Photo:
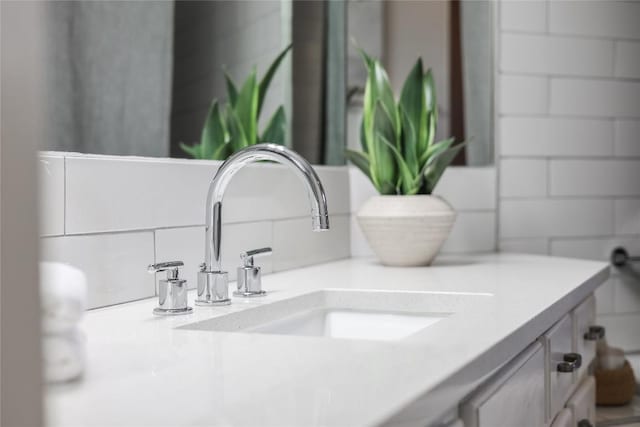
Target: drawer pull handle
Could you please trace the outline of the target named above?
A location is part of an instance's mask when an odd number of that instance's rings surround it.
[[[590,326],[588,332],[587,331],[584,335],[584,339],[586,340],[593,341],[604,338],[605,334],[605,329],[604,327],[595,325],[596,326]]]
[[[574,372],[575,368],[574,364],[567,362],[559,362],[557,366],[557,371],[561,373],[569,373]]]
[[[593,424],[587,419],[581,419],[583,420],[579,420],[577,424],[577,427],[593,427]]]
[[[582,366],[582,356],[577,353],[567,353],[563,355],[563,361],[557,365],[557,371],[563,373],[569,373],[574,371]]]
[[[563,356],[563,360],[570,363],[574,364],[575,369],[576,368],[580,368],[582,364],[582,356],[578,353],[568,353]]]

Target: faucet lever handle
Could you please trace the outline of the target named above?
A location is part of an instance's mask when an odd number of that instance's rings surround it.
[[[272,248],[268,247],[256,249],[246,251],[241,253],[240,256],[241,260],[243,261],[244,267],[252,267],[254,264],[254,258],[257,257],[266,256],[272,254]]]
[[[174,279],[172,280],[178,279],[179,271],[179,267],[185,266],[182,261],[171,261],[169,262],[164,262],[152,264],[148,266],[147,271],[152,274],[164,271],[167,271],[167,279]]]

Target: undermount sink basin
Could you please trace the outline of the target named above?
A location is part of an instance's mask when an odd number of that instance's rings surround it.
[[[332,338],[392,341],[406,338],[435,324],[481,298],[487,298],[488,294],[403,291],[348,290],[322,290],[224,315],[204,321],[182,326],[182,329],[321,337]]]

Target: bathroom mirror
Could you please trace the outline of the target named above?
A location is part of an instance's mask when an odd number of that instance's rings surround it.
[[[337,1],[257,0],[218,0],[214,1],[68,1],[44,2],[46,50],[47,136],[41,149],[100,154],[192,158],[181,146],[198,143],[213,98],[218,99],[222,109],[228,99],[227,74],[239,89],[255,67],[259,82],[271,64],[288,45],[294,45],[279,65],[265,96],[258,123],[258,132],[263,131],[281,106],[286,118],[284,142],[315,164],[344,164],[344,145],[358,147],[362,94],[367,74],[355,47],[356,43],[382,61],[397,92],[418,55],[434,71],[440,108],[439,137],[451,136],[472,141],[457,163],[482,166],[493,162],[493,5],[489,2],[464,1],[354,0]]]

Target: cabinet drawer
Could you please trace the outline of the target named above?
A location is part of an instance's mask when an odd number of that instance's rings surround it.
[[[573,310],[573,315],[575,330],[574,338],[575,340],[574,347],[577,353],[581,355],[583,361],[582,366],[578,369],[577,374],[578,382],[587,375],[590,363],[594,360],[596,352],[596,340],[588,336],[589,328],[595,324],[596,312],[596,306],[595,297],[592,295]]]
[[[577,426],[580,421],[585,420],[589,421],[594,426],[596,421],[595,416],[595,380],[593,376],[588,376],[583,380],[567,403],[567,407],[571,409],[573,413],[573,425]]]
[[[545,421],[545,353],[542,345],[536,342],[507,364],[466,402],[461,406],[461,413],[466,427],[538,427],[543,425]]]
[[[572,388],[574,381],[574,372],[561,372],[560,365],[564,360],[565,355],[573,352],[572,346],[573,338],[573,324],[571,315],[566,315],[547,332],[546,332],[542,338],[545,350],[545,361],[548,390],[548,407],[547,420],[551,419],[563,408]]]
[[[573,427],[577,426],[573,423],[573,415],[570,409],[565,408],[559,412],[553,421],[550,427]]]

